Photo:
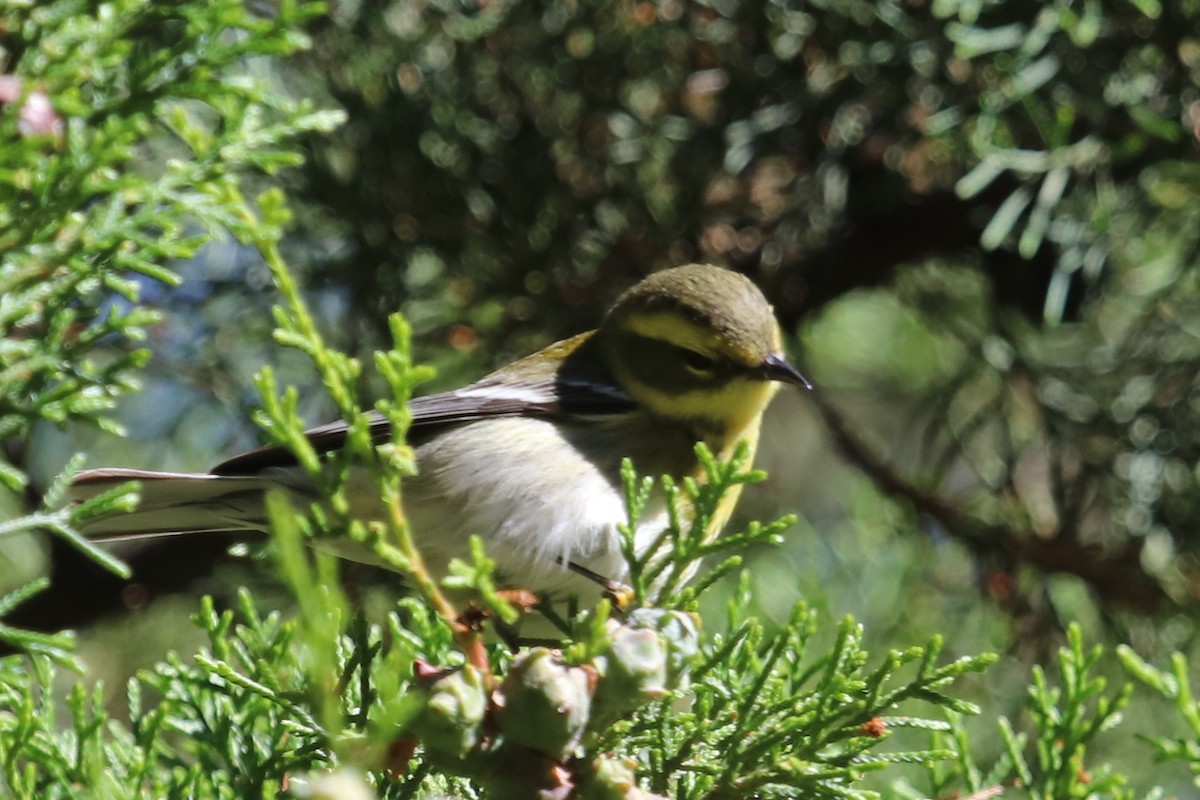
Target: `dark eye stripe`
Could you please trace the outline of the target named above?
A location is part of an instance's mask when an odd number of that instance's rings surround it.
[[[651,348],[660,348],[680,363],[690,366],[697,370],[712,373],[733,371],[731,365],[724,361],[707,355],[701,352],[675,343],[668,340],[639,335],[635,337]]]
[[[696,371],[706,373],[712,373],[717,371],[720,363],[715,359],[693,350],[682,348],[676,348],[682,350],[682,357],[685,364],[689,367]]]
[[[710,357],[705,354],[663,339],[627,331],[621,352],[630,355],[624,361],[634,377],[641,383],[669,395],[676,395],[717,387],[745,371],[724,360]]]

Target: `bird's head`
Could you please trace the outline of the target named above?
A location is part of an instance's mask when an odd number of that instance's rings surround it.
[[[626,392],[641,405],[662,418],[687,422],[722,435],[736,435],[760,416],[780,381],[812,388],[806,378],[788,362],[782,350],[782,336],[771,306],[757,287],[744,275],[712,266],[695,264],[655,272],[625,292],[608,312],[596,336],[606,364]]]

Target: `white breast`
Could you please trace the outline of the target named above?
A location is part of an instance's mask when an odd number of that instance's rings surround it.
[[[600,591],[593,583],[567,570],[560,562],[572,561],[612,580],[624,580],[626,567],[620,552],[617,526],[627,520],[617,471],[618,457],[588,459],[584,454],[610,433],[573,430],[570,444],[555,425],[545,420],[496,418],[446,430],[416,449],[420,475],[404,482],[402,498],[421,552],[436,566],[466,554],[470,535],[480,535],[505,584],[527,588],[544,595],[578,594],[584,599],[594,598]],[[666,515],[659,502],[640,523],[636,539],[643,548],[666,526]]]

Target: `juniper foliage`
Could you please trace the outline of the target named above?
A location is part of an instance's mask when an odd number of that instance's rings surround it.
[[[62,1],[4,9],[0,132],[0,435],[20,445],[36,423],[84,422],[117,432],[107,414],[116,397],[133,390],[145,355],[136,346],[157,317],[137,303],[141,279],[174,282],[169,264],[228,234],[258,249],[278,288],[277,342],[305,353],[350,428],[345,454],[325,462],[303,437],[297,395],[263,370],[259,422],[272,440],[291,448],[318,488],[323,502],[297,510],[272,497],[273,552],[296,613],[264,613],[248,591],[227,611],[203,600],[193,620],[207,644],[196,653],[172,655],[128,683],[128,718],[116,719],[105,710],[105,689],[72,679],[71,639],[0,627],[0,639],[23,653],[0,660],[0,794],[17,798],[364,796],[783,797],[911,796],[916,774],[939,796],[957,790],[981,798],[1012,790],[1038,797],[1126,797],[1122,775],[1086,760],[1089,744],[1116,725],[1129,688],[1110,694],[1094,674],[1102,656],[1073,629],[1056,678],[1035,672],[1028,721],[1005,726],[1005,753],[993,769],[981,771],[957,715],[977,713],[956,682],[987,667],[991,655],[942,659],[942,638],[872,658],[854,619],[832,626],[803,604],[774,629],[745,612],[755,604],[745,577],[723,623],[708,631],[693,616],[700,596],[717,579],[738,572],[737,548],[774,541],[786,519],[709,543],[702,529],[725,490],[760,478],[741,454],[723,465],[704,453],[705,481],[663,485],[669,498],[695,505],[695,515],[679,514],[650,557],[631,553],[633,608],[603,605],[568,615],[563,646],[513,650],[479,631],[422,563],[403,515],[403,481],[413,468],[404,402],[427,372],[413,363],[405,320],[391,317],[392,349],[377,354],[372,367],[390,391],[375,407],[391,422],[392,440],[378,447],[368,435],[360,388],[369,369],[328,345],[278,251],[288,213],[278,190],[246,197],[280,168],[297,163],[295,137],[339,120],[268,86],[255,65],[305,45],[299,25],[319,10],[317,3],[284,2],[262,17],[239,2]],[[7,495],[0,537],[37,530],[63,536],[115,571],[122,565],[85,543],[72,526],[87,514],[117,511],[135,503],[135,486],[67,510],[57,510],[73,461],[31,512],[10,514],[30,485],[15,446],[0,471]],[[327,536],[348,536],[405,576],[414,593],[377,620],[353,610],[332,560],[303,544]],[[1168,676],[1121,651],[1130,673],[1175,703],[1191,732],[1154,742],[1158,756],[1184,759],[1195,771],[1200,728],[1182,657]],[[485,612],[504,620],[524,612],[496,590],[486,552],[477,544],[446,583],[475,594]],[[355,519],[344,494],[350,461],[366,467],[388,512],[382,520]],[[648,485],[629,465],[625,483],[632,528]],[[42,587],[36,581],[0,597],[0,618]]]
[[[288,97],[254,73],[264,59],[294,52],[308,41],[299,26],[322,8],[317,2],[283,2],[272,17],[261,17],[234,0],[213,3],[95,2],[64,0],[52,3],[9,3],[0,17],[0,139],[0,352],[0,435],[8,444],[8,459],[0,459],[0,484],[17,497],[30,489],[22,461],[35,423],[86,423],[119,435],[120,427],[107,415],[117,398],[137,388],[137,373],[149,354],[137,345],[160,317],[137,301],[145,281],[178,282],[169,267],[218,237],[278,237],[281,229],[246,215],[243,192],[260,178],[299,162],[294,140],[300,132],[331,129],[342,117]],[[0,538],[40,529],[64,537],[106,567],[121,572],[124,567],[78,535],[72,524],[93,515],[132,506],[132,492],[118,489],[68,510],[58,510],[69,477],[82,463],[74,459],[44,493],[37,511],[0,522]]]

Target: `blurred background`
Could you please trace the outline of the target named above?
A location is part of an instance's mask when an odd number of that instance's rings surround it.
[[[782,551],[751,554],[761,614],[779,622],[801,597],[833,619],[855,614],[875,648],[902,647],[942,632],[950,656],[992,648],[1010,656],[976,691],[994,714],[1018,708],[1031,665],[1055,651],[1067,621],[1080,621],[1092,642],[1128,642],[1152,662],[1177,649],[1194,653],[1200,584],[1200,302],[1195,265],[1200,229],[1200,1],[994,0],[669,0],[649,1],[345,0],[312,26],[314,50],[269,76],[281,90],[347,111],[349,122],[334,135],[306,142],[307,166],[283,178],[297,217],[287,250],[332,341],[361,354],[385,342],[387,312],[402,310],[415,327],[416,357],[439,370],[431,389],[454,387],[557,338],[591,327],[618,292],[652,270],[698,260],[751,275],[775,305],[797,361],[818,386],[814,393],[782,392],[769,415],[759,460],[771,478],[745,494],[738,520],[800,514]],[[254,252],[225,243],[178,267],[182,288],[144,285],[146,302],[165,311],[142,392],[123,403],[126,441],[83,430],[42,429],[24,458],[47,480],[78,449],[90,453],[88,464],[200,470],[255,443],[253,373],[266,362],[306,392],[313,424],[332,415],[304,360],[273,345],[269,275]],[[188,628],[180,621],[202,591],[226,597],[242,582],[270,591],[264,571],[225,553],[225,542],[188,542],[127,553],[138,577],[125,585],[57,550],[11,547],[12,585],[46,571],[73,592],[42,595],[5,619],[16,626],[86,628],[85,647],[119,673],[152,662]],[[138,635],[146,649],[112,646]]]

